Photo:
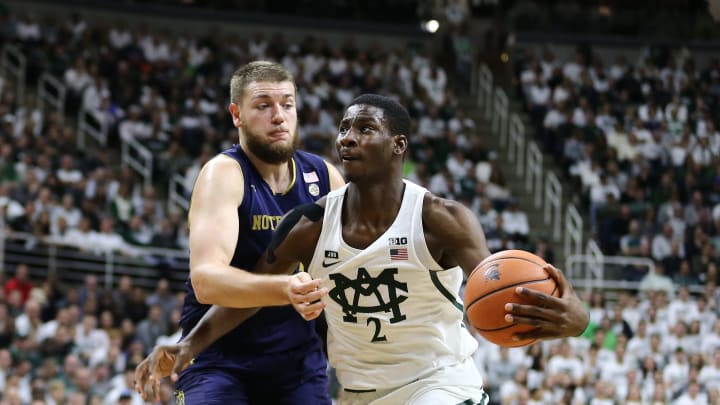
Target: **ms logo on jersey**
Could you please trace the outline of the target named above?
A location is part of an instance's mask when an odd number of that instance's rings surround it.
[[[398,272],[398,268],[390,268],[382,270],[376,277],[372,277],[366,269],[361,267],[358,271],[356,280],[339,273],[330,274],[329,278],[334,281],[335,285],[329,292],[329,297],[341,306],[344,314],[343,321],[357,323],[357,313],[363,313],[368,314],[380,312],[392,312],[393,317],[389,321],[395,323],[405,320],[406,316],[401,312],[400,304],[409,298],[405,295],[399,295],[398,290],[408,293],[407,283],[400,282],[394,278]]]

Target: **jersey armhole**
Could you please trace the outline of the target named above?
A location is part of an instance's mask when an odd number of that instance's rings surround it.
[[[445,269],[435,260],[430,252],[425,239],[423,216],[424,204],[425,196],[431,192],[424,190],[424,192],[418,193],[416,204],[420,206],[419,211],[416,205],[415,211],[418,215],[418,219],[413,222],[413,228],[417,227],[417,229],[413,229],[412,232],[419,241],[416,245],[417,247],[416,254],[421,263],[425,263],[429,271],[443,271],[452,269]]]

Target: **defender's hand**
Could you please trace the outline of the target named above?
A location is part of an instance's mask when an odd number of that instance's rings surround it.
[[[325,303],[320,299],[328,293],[328,288],[321,288],[322,279],[313,280],[309,274],[305,272],[299,272],[291,277],[287,292],[289,301],[300,315],[307,320],[311,320],[317,318],[325,307]]]
[[[575,293],[572,286],[561,271],[549,264],[544,268],[556,282],[560,292],[559,298],[534,290],[522,287],[516,288],[516,293],[531,304],[524,305],[507,303],[504,309],[509,313],[504,317],[508,323],[525,324],[535,326],[534,330],[514,335],[519,339],[536,339],[559,338],[577,336],[583,332],[589,323],[589,316],[583,303]]]
[[[160,384],[163,378],[170,376],[173,383],[179,378],[179,373],[189,365],[193,357],[188,344],[180,342],[176,344],[156,346],[147,358],[146,358],[136,367],[135,374],[135,388],[141,395],[143,399],[154,398],[159,401],[160,389]]]

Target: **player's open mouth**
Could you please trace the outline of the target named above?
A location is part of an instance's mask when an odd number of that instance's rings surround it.
[[[341,160],[344,161],[350,161],[357,160],[357,157],[354,156],[348,153],[344,153],[340,155]]]

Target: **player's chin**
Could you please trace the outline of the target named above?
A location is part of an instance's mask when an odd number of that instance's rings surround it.
[[[343,172],[345,177],[348,182],[355,182],[359,181],[362,177],[361,173],[357,169],[354,164],[351,163],[349,164],[343,161]]]

